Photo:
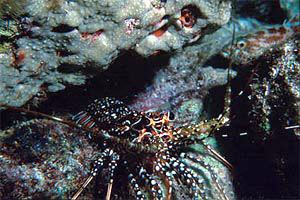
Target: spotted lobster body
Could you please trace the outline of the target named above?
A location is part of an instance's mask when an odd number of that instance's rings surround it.
[[[103,99],[97,99],[92,103],[88,107],[85,111],[81,111],[72,118],[77,124],[90,128],[94,128],[106,130],[109,134],[123,138],[129,139],[133,142],[138,143],[149,144],[162,139],[170,138],[174,130],[173,126],[169,126],[169,121],[173,119],[173,113],[168,113],[140,112],[135,111],[130,109],[122,102],[118,100],[111,98],[107,97]]]
[[[83,190],[98,173],[103,170],[108,177],[107,200],[111,198],[112,188],[114,180],[124,176],[117,167],[118,165],[127,175],[129,192],[129,196],[137,199],[211,199],[211,197],[219,199],[230,199],[220,184],[217,175],[212,166],[205,162],[197,155],[184,153],[180,149],[190,144],[197,142],[201,142],[204,137],[205,139],[212,128],[210,123],[187,127],[175,128],[168,123],[174,119],[174,115],[170,113],[138,112],[130,109],[122,102],[115,99],[107,97],[103,99],[98,99],[89,105],[85,111],[81,111],[72,118],[78,125],[92,129],[94,133],[93,136],[97,136],[97,131],[101,136],[104,133],[117,138],[118,143],[107,140],[101,140],[102,153],[100,158],[95,162],[95,166],[87,180],[72,198],[76,200]],[[188,165],[200,165],[213,181],[207,184],[204,177]],[[225,122],[215,122],[214,127],[220,126]],[[214,185],[213,190],[210,184]]]

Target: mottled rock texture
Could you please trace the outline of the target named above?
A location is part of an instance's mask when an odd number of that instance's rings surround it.
[[[167,3],[159,3],[158,1],[142,0],[135,1],[123,0],[95,1],[35,0],[24,0],[4,8],[2,12],[10,15],[14,10],[20,18],[15,20],[18,24],[26,25],[25,31],[14,38],[7,38],[13,46],[11,50],[1,52],[0,72],[1,80],[0,85],[1,95],[0,102],[19,106],[24,104],[41,90],[52,92],[64,89],[66,85],[79,85],[84,84],[87,78],[93,77],[109,67],[112,61],[119,56],[121,52],[134,48],[140,55],[147,56],[161,50],[169,52],[182,49],[184,45],[197,40],[206,34],[215,30],[228,22],[230,17],[231,2],[226,0],[222,1],[218,0],[209,1],[207,0],[167,1]],[[4,5],[5,1],[0,2]]]

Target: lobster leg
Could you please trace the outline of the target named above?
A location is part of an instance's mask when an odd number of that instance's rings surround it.
[[[103,168],[105,159],[109,156],[112,151],[111,149],[105,149],[104,151],[99,158],[95,162],[96,167],[93,169],[92,170],[90,174],[91,174],[88,178],[76,193],[72,196],[71,200],[76,200],[78,197],[82,192],[88,185],[92,180],[98,173],[99,169],[101,169]]]
[[[112,189],[113,181],[114,172],[117,166],[118,162],[120,158],[120,157],[117,153],[113,152],[114,153],[109,154],[109,158],[110,157],[112,161],[110,162],[108,166],[109,170],[109,181],[107,190],[106,199],[106,200],[110,200],[111,193]]]

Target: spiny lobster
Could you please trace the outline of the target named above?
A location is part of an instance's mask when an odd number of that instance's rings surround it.
[[[176,128],[170,125],[170,121],[174,120],[174,115],[171,113],[138,112],[130,109],[122,102],[113,98],[106,97],[102,99],[97,99],[89,105],[86,110],[80,112],[72,117],[72,121],[62,119],[22,108],[5,105],[1,104],[0,106],[11,110],[15,110],[54,120],[82,130],[86,133],[89,133],[93,140],[98,143],[101,153],[100,157],[95,162],[95,166],[91,171],[89,176],[76,193],[70,198],[73,200],[77,199],[82,192],[95,177],[101,172],[107,175],[108,184],[105,200],[111,199],[113,184],[120,174],[120,170],[127,175],[129,186],[129,195],[137,199],[169,199],[180,198],[178,194],[177,188],[185,187],[190,198],[195,199],[208,199],[215,198],[228,200],[232,198],[223,188],[213,167],[196,154],[192,154],[182,151],[183,148],[196,143],[200,144],[216,159],[220,161],[228,168],[232,170],[232,165],[203,141],[214,131],[224,126],[229,122],[229,107],[230,101],[225,101],[226,105],[225,114],[208,122],[201,122],[197,125],[185,126]],[[193,168],[192,165],[201,165],[207,172],[210,176],[211,182],[210,182]],[[122,169],[117,169],[119,165]]]

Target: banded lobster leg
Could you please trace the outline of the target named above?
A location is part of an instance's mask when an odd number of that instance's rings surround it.
[[[161,187],[157,181],[156,181],[144,167],[140,167],[139,175],[140,177],[145,179],[146,181],[146,185],[150,186],[149,187],[150,196],[154,199],[157,200],[163,200],[163,191]]]
[[[167,160],[169,160],[169,153],[167,150],[166,154],[159,156],[158,157],[154,163],[154,167],[155,173],[163,179],[166,189],[166,200],[170,200],[172,196],[173,182],[178,178],[176,172],[172,170]]]
[[[157,181],[151,176],[143,166],[139,165],[136,166],[136,169],[131,169],[127,166],[127,162],[125,161],[126,170],[127,170],[129,174],[128,175],[130,186],[137,200],[142,200],[149,199],[150,196],[152,198],[150,199],[159,200],[164,200],[163,191],[161,187]],[[143,194],[147,192],[147,195]]]
[[[170,157],[170,161],[169,162],[172,169],[172,171],[176,172],[176,173],[179,178],[179,180],[183,182],[188,187],[190,191],[190,195],[194,200],[201,199],[207,199],[204,190],[205,189],[201,178],[195,172],[190,169],[182,162],[174,157]]]
[[[134,173],[130,172],[130,169],[129,169],[127,161],[124,161],[124,164],[128,173],[129,185],[130,183],[129,188],[130,186],[131,190],[134,194],[135,199],[140,200],[146,200],[146,197],[142,190],[140,185],[137,181],[137,180],[133,174]]]
[[[107,148],[108,149],[105,149],[101,155],[95,162],[95,168],[92,169],[90,173],[90,175],[77,192],[72,196],[71,200],[76,200],[82,192],[88,185],[93,179],[93,178],[97,176],[98,172],[102,169],[107,161],[111,161],[108,164],[108,168],[109,178],[107,192],[106,196],[106,200],[108,200],[110,199],[113,182],[113,178],[114,172],[117,166],[119,159],[119,155],[111,149]]]
[[[157,156],[157,158],[154,163],[154,167],[155,173],[163,179],[166,189],[165,199],[167,200],[172,199],[172,190],[174,186],[174,182],[178,183],[182,182],[189,188],[191,197],[196,200],[205,197],[203,194],[204,189],[200,177],[193,171],[185,166],[186,165],[174,157],[170,156],[170,152],[168,151],[163,154],[159,156]]]
[[[222,195],[218,198],[227,200],[231,199],[226,195],[226,193],[223,188],[225,188],[222,186],[228,183],[219,183],[217,176],[218,178],[218,176],[213,169],[212,166],[207,163],[202,159],[199,157],[204,155],[197,154],[193,154],[181,153],[180,156],[183,160],[184,159],[186,164],[184,164],[189,166],[188,169],[198,169],[203,168],[210,174],[211,178],[211,179],[216,186],[216,187],[219,191],[219,195],[220,194]],[[198,174],[200,174],[200,172],[195,172]],[[202,180],[202,184],[204,183]],[[201,172],[204,173],[206,172]]]
[[[189,190],[189,196],[193,198],[193,200],[205,199],[204,192],[203,183],[202,185],[201,179],[195,172],[185,166],[186,165],[174,157],[169,155],[163,155],[160,157],[162,158],[157,160],[157,163],[155,167],[156,172],[166,179],[165,182],[166,187],[167,185],[167,193],[166,198],[167,200],[172,199],[172,189],[176,184],[173,183],[177,182],[178,185],[182,182]]]

